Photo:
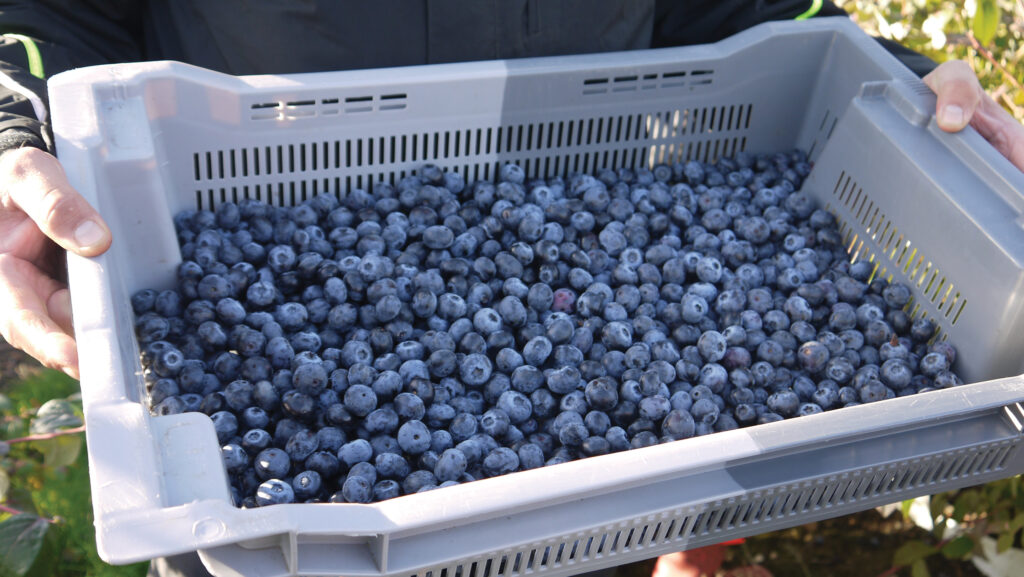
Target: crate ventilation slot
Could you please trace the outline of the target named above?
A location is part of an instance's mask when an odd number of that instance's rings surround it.
[[[840,508],[861,501],[878,503],[895,501],[910,491],[918,492],[931,484],[995,472],[1004,469],[1014,447],[1008,440],[950,453],[873,467],[799,483],[783,484],[750,493],[740,498],[707,502],[693,507],[672,509],[628,522],[602,526],[586,531],[529,544],[455,565],[425,568],[407,577],[489,577],[525,575],[609,557],[619,557],[620,563],[632,559],[648,558],[667,551],[693,547],[720,541],[720,534],[746,530],[750,533],[772,530],[772,526],[756,531],[750,529],[756,525],[825,509]]]
[[[892,281],[893,275],[899,275],[904,282],[917,288],[936,313],[948,321],[952,327],[956,325],[966,306],[968,300],[925,254],[920,248],[907,238],[850,175],[843,171],[836,182],[833,192],[836,202],[842,209],[842,213],[837,212],[832,205],[825,207],[834,213],[839,221],[842,239],[852,262],[867,260],[875,265],[872,278],[881,277]],[[913,298],[906,309],[912,320],[926,314],[921,302]],[[946,334],[939,334],[936,339],[946,339]]]
[[[632,75],[588,78],[583,80],[581,92],[585,95],[593,95],[681,87],[689,86],[692,91],[698,87],[712,84],[714,76],[714,69],[699,69],[697,70],[682,70]]]
[[[820,153],[819,146],[823,146],[831,136],[838,122],[838,116],[834,115],[830,109],[826,109],[823,116],[811,145],[808,150],[808,156],[813,159],[816,151]]]
[[[745,149],[753,114],[753,104],[741,104],[679,109],[634,114],[419,133],[410,133],[196,152],[192,156],[197,208],[213,209],[218,202],[254,198],[278,205],[292,205],[322,192],[340,193],[353,188],[371,188],[376,182],[397,182],[423,163],[434,162],[448,170],[458,170],[468,181],[493,180],[504,162],[518,162],[528,174],[563,175],[573,172],[590,172],[610,166],[636,166],[692,160],[713,161],[722,156],[732,156]]]
[[[403,93],[363,95],[289,101],[285,100],[258,102],[250,105],[250,120],[291,120],[309,117],[322,117],[356,113],[395,111],[405,109],[407,96]]]
[[[1019,403],[1014,403],[1014,404],[1004,407],[1004,413],[1012,426],[1018,431],[1018,433],[1024,432],[1024,407]]]

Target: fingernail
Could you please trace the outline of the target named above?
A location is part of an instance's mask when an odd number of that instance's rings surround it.
[[[75,240],[81,248],[89,248],[103,240],[105,236],[105,230],[99,224],[92,220],[86,220],[77,227],[74,233]]]
[[[954,105],[947,105],[942,110],[941,115],[941,119],[946,126],[949,127],[961,128],[965,124],[964,117],[964,111],[960,106]]]

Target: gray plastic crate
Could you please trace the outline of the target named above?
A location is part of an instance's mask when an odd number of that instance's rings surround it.
[[[146,63],[82,69],[57,76],[50,83],[54,131],[69,180],[106,216],[116,239],[111,251],[96,259],[68,259],[79,346],[97,536],[101,557],[116,564],[196,550],[216,575],[318,575],[432,577],[489,577],[543,571],[552,575],[579,573],[852,512],[915,496],[1020,474],[1024,380],[1006,377],[1021,372],[1021,288],[1024,235],[1020,229],[1024,177],[972,131],[947,136],[930,119],[935,100],[921,82],[845,18],[762,25],[714,45],[624,53],[287,76],[231,77],[175,63]],[[809,149],[816,164],[804,188],[838,215],[852,258],[875,260],[879,273],[909,282],[916,296],[910,312],[932,316],[961,350],[959,369],[971,385],[559,465],[368,505],[290,505],[243,511],[232,507],[211,421],[201,413],[152,418],[146,411],[128,296],[142,287],[171,287],[179,256],[170,216],[183,208],[209,208],[224,200],[252,197],[289,205],[314,194],[397,180],[428,160],[473,179],[492,179],[502,162],[517,161],[531,174],[565,174],[571,171],[796,148]]]

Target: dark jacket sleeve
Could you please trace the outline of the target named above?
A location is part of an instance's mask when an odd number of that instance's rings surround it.
[[[24,146],[33,146],[53,152],[53,143],[49,125],[49,114],[45,79],[60,72],[82,66],[137,60],[141,59],[141,8],[145,4],[139,1],[61,0],[0,0],[0,121],[0,152]]]
[[[657,0],[655,22],[652,45],[658,47],[698,44],[714,42],[763,22],[777,20],[789,20],[811,11],[814,3],[810,0],[705,0],[682,2],[675,0]],[[879,39],[880,44],[921,77],[936,67],[934,61],[895,42]],[[847,16],[846,12],[830,1],[823,0],[820,7],[813,15],[817,17],[830,16]]]

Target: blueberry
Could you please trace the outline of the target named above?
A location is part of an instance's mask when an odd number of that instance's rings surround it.
[[[495,310],[491,308],[481,308],[473,315],[473,323],[476,331],[482,334],[489,334],[501,330],[502,326],[502,316]]]
[[[704,332],[698,340],[697,346],[702,357],[709,362],[716,362],[722,359],[725,355],[727,348],[727,343],[725,337],[717,331],[711,330]]]
[[[268,448],[259,452],[254,461],[253,466],[256,473],[262,480],[285,477],[289,472],[291,465],[290,459],[288,455],[284,450],[277,448]]]
[[[581,378],[578,369],[568,366],[564,366],[552,370],[545,376],[543,375],[548,388],[552,392],[559,394],[568,394],[578,389],[581,385]],[[512,381],[514,388],[517,382],[515,378],[516,374],[521,374],[538,375],[533,371],[528,371],[529,367],[522,367],[514,372]],[[516,389],[523,393],[532,392],[524,389],[523,387],[516,387]],[[531,384],[539,384],[538,380],[530,380]]]
[[[290,437],[286,444],[285,449],[289,456],[294,461],[303,461],[317,450],[318,446],[318,439],[317,434],[307,429],[302,429]]]
[[[518,391],[510,390],[502,393],[495,406],[508,416],[510,422],[514,424],[519,424],[529,419],[533,411],[532,405],[528,397]]]
[[[420,454],[430,449],[431,445],[431,432],[424,423],[418,420],[410,420],[403,424],[399,429],[397,435],[398,442],[403,451],[413,455]]]
[[[419,396],[409,392],[403,392],[395,396],[393,403],[394,411],[404,420],[414,420],[421,419],[425,413],[425,401]]]
[[[595,409],[600,410],[609,410],[613,408],[617,405],[619,398],[616,383],[613,379],[606,377],[598,377],[586,384],[585,393],[588,404]],[[576,389],[579,377],[573,379],[572,387],[570,391]],[[563,390],[570,388],[566,387]]]
[[[351,385],[345,390],[344,397],[344,405],[346,409],[354,415],[363,417],[367,415],[375,409],[377,405],[377,399],[376,395],[372,389],[365,385]]]
[[[800,406],[800,400],[798,395],[794,392],[790,390],[787,390],[774,393],[768,397],[766,404],[770,410],[784,417],[789,416],[795,416]]]
[[[410,465],[402,455],[395,453],[383,453],[377,455],[375,459],[375,466],[378,474],[384,478],[395,479],[401,479],[408,475],[411,470]]]
[[[490,378],[493,368],[491,361],[486,355],[474,353],[466,356],[459,367],[459,373],[460,377],[464,383],[470,386],[479,386],[483,384]]]
[[[373,501],[383,501],[400,496],[402,491],[401,486],[396,480],[389,479],[385,479],[377,482],[373,487]]]
[[[251,429],[245,433],[241,441],[241,446],[249,454],[257,454],[270,446],[273,439],[269,433],[262,429]]]
[[[293,371],[292,378],[292,383],[296,390],[302,393],[312,396],[318,395],[327,388],[328,380],[328,376],[322,365],[318,363],[307,363],[299,366]]]
[[[961,385],[964,382],[954,373],[945,369],[945,371],[939,371],[933,379],[933,381],[935,388],[943,389]]]
[[[467,311],[467,306],[465,300],[459,295],[452,293],[444,293],[438,299],[437,311],[439,316],[445,319],[452,321],[464,317]]]
[[[264,506],[291,503],[295,501],[295,494],[291,485],[277,478],[273,478],[266,481],[260,485],[256,493],[256,503],[260,506]]]
[[[545,336],[536,336],[528,341],[523,348],[522,354],[525,362],[530,365],[541,367],[551,354],[553,349],[551,341]]]
[[[479,424],[481,431],[490,436],[498,438],[503,437],[509,429],[510,421],[509,415],[500,409],[489,409],[481,418]]]
[[[910,336],[915,342],[924,343],[928,341],[933,337],[937,330],[937,327],[934,322],[927,318],[921,317],[913,322],[910,329]]]
[[[231,412],[225,411],[220,411],[210,415],[219,442],[225,444],[236,435],[238,428],[237,418]]]
[[[511,449],[506,447],[499,447],[489,452],[483,461],[484,472],[490,476],[496,476],[514,472],[519,469],[520,463],[519,457],[517,453]],[[435,469],[435,476],[437,474]]]
[[[913,371],[907,363],[903,359],[894,358],[884,361],[879,370],[880,379],[885,385],[894,390],[903,389],[909,385],[913,376]],[[934,377],[938,372],[937,370],[935,374],[929,375]]]
[[[517,450],[517,456],[519,460],[519,465],[522,470],[528,470],[538,468],[544,466],[544,453],[542,448],[538,445],[534,443],[523,443]]]
[[[364,479],[372,485],[377,481],[377,471],[374,464],[364,461],[355,464],[350,469],[348,473],[348,478],[356,477],[360,477]]]
[[[526,180],[525,172],[516,164],[509,163],[502,166],[500,172],[500,180],[507,183],[521,184]]]
[[[300,303],[294,302],[290,302],[279,305],[274,312],[274,320],[278,323],[286,330],[296,330],[302,328],[308,320],[308,312],[305,306]]]
[[[242,447],[236,444],[226,444],[221,449],[221,456],[227,471],[233,474],[238,474],[244,471],[249,465],[247,453]]]
[[[168,345],[155,354],[152,361],[154,372],[161,377],[172,377],[177,376],[184,366],[186,359],[182,352],[170,345]]]
[[[933,352],[941,354],[946,358],[949,365],[952,365],[956,359],[956,349],[947,342],[935,342],[928,348],[928,352]]]
[[[818,373],[825,369],[827,363],[829,362],[830,356],[828,349],[822,343],[815,341],[811,341],[805,343],[800,346],[797,352],[797,360],[801,368],[813,374]]]
[[[468,460],[465,454],[457,448],[452,448],[444,451],[440,456],[434,467],[433,472],[435,479],[442,482],[447,481],[458,481],[466,471],[468,466]]]
[[[551,311],[570,313],[574,310],[577,299],[577,295],[572,289],[566,288],[560,288],[552,292],[552,300],[550,306]]]
[[[367,432],[373,435],[393,433],[398,427],[399,423],[399,416],[390,408],[386,407],[384,408],[379,408],[366,415],[363,425]]]
[[[373,456],[373,449],[371,444],[365,439],[358,439],[344,444],[338,451],[338,459],[350,468],[357,463],[369,461]]]
[[[873,402],[886,399],[887,393],[887,388],[882,382],[875,380],[871,380],[860,387],[858,398],[860,402],[865,403]]]
[[[374,494],[373,486],[364,477],[358,476],[348,476],[342,485],[341,493],[345,502],[352,503],[368,503],[372,502]]]
[[[233,291],[231,283],[223,276],[216,274],[209,274],[200,279],[196,287],[197,295],[201,298],[212,302],[216,302],[223,298],[231,297]]]
[[[512,373],[518,368],[522,366],[525,362],[521,354],[512,348],[503,348],[495,355],[495,368],[504,373]]]
[[[944,354],[940,352],[929,352],[920,360],[920,372],[926,376],[933,378],[943,371],[947,371],[950,366],[949,358]]]
[[[152,310],[155,306],[158,293],[154,290],[150,289],[143,289],[133,294],[130,300],[133,310],[137,316]]]
[[[912,296],[909,288],[901,283],[894,283],[886,286],[882,291],[882,296],[886,304],[893,309],[901,309],[908,304]]]
[[[322,479],[318,472],[310,470],[306,470],[301,472],[294,477],[291,485],[294,491],[295,500],[304,501],[315,497],[320,493],[322,486]]]

